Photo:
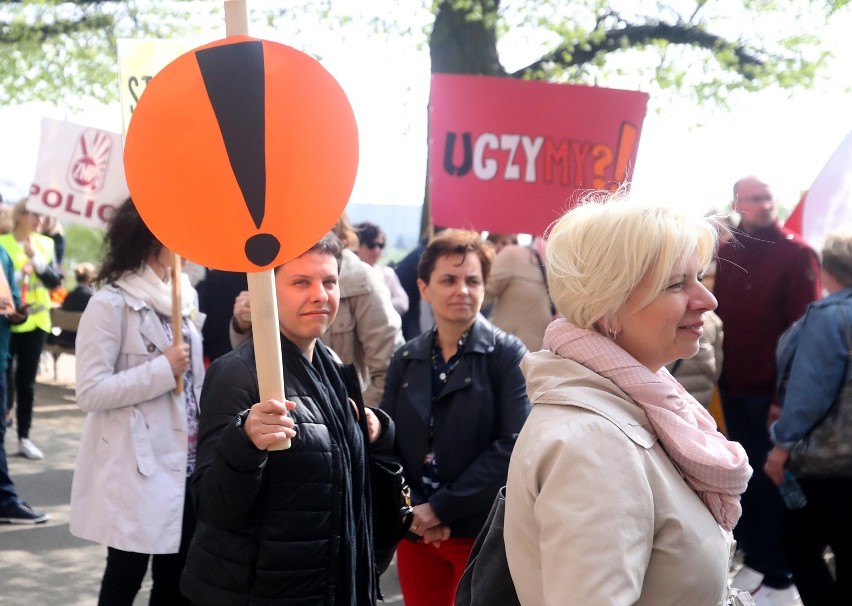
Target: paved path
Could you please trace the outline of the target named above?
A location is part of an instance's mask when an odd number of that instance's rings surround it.
[[[51,518],[46,524],[28,526],[0,524],[0,604],[14,606],[88,606],[96,604],[100,580],[105,562],[106,548],[74,537],[68,531],[71,480],[84,414],[77,408],[74,392],[74,356],[64,355],[59,358],[58,378],[54,380],[51,359],[38,379],[34,417],[31,439],[46,453],[43,461],[30,461],[16,455],[17,443],[14,428],[8,429],[6,442],[10,471],[19,495],[36,509],[48,512]],[[394,566],[381,578],[387,605],[403,606]],[[135,605],[148,604],[150,579],[146,578]]]

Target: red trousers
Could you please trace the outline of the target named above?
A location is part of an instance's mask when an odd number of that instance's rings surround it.
[[[433,544],[415,543],[404,539],[397,548],[397,569],[405,606],[453,606],[457,585],[463,573],[475,539],[452,538],[445,541],[437,549]]]

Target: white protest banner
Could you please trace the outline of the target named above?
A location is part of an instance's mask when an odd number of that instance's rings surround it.
[[[115,208],[129,196],[124,173],[120,134],[49,118],[43,118],[37,165],[26,208],[37,213],[56,216],[61,222],[69,222],[103,228],[110,219]]]
[[[849,228],[852,224],[852,163],[852,133],[850,133],[832,155],[816,178],[807,195],[807,202],[804,208],[803,226],[802,235],[816,250],[820,250],[828,232],[838,228]]]
[[[133,112],[142,93],[150,80],[164,67],[178,57],[199,45],[197,41],[160,39],[118,39],[117,48],[120,87],[119,91],[124,131],[126,133]]]
[[[826,235],[833,230],[841,228],[848,229],[852,226],[852,132],[850,132],[833,154],[817,176],[811,187],[803,197],[786,222],[784,226],[801,235],[815,250],[821,251]]]

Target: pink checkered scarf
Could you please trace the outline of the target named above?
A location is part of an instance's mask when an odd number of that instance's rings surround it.
[[[752,471],[743,448],[739,443],[727,440],[717,429],[715,422],[708,412],[690,396],[665,368],[654,374],[611,340],[594,331],[581,328],[562,318],[552,321],[545,333],[543,347],[565,358],[573,360],[612,381],[625,392],[644,410],[664,449],[720,525],[730,531],[736,524],[741,514],[740,495],[745,491]]]

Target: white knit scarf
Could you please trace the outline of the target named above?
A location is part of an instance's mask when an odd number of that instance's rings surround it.
[[[632,398],[645,412],[665,451],[681,472],[689,485],[703,501],[718,523],[727,530],[732,530],[741,515],[740,495],[745,491],[752,472],[744,448],[738,443],[727,440],[717,429],[715,421],[707,411],[690,396],[664,367],[655,373],[641,364],[613,341],[596,332],[578,327],[561,317],[551,323],[545,332],[543,347],[563,357],[573,360],[612,381]]]
[[[143,264],[141,268],[133,272],[125,272],[115,283],[129,294],[144,301],[162,315],[170,318],[172,314],[172,296],[170,275],[166,274],[166,281],[162,280],[147,264]],[[196,293],[185,274],[181,273],[181,316],[192,318],[195,308]]]

